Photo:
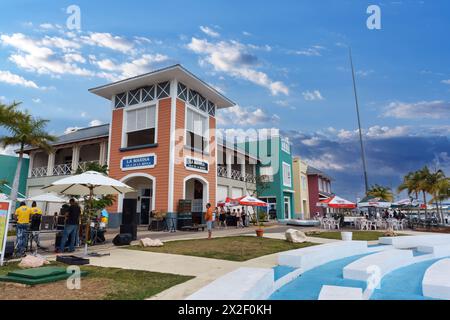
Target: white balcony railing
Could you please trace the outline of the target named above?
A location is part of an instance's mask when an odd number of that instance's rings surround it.
[[[47,167],[36,167],[31,170],[31,177],[42,177],[47,176]]]
[[[217,169],[217,175],[220,177],[226,177],[224,178],[228,177],[228,172],[227,167],[223,166],[218,166]]]
[[[70,175],[72,174],[72,168],[71,164],[57,164],[59,165],[55,165],[53,169],[53,176],[57,176]]]

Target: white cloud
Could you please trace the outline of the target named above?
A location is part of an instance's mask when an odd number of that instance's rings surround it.
[[[9,71],[4,71],[0,70],[0,82],[8,83],[9,84],[22,86],[30,88],[34,88],[37,89],[38,85],[34,82],[30,80],[27,80],[21,76],[14,74]]]
[[[237,78],[244,79],[258,85],[269,89],[272,95],[282,94],[289,95],[289,89],[283,82],[271,80],[267,74],[263,72],[255,70],[258,58],[249,52],[249,48],[245,45],[236,41],[221,41],[214,43],[204,39],[203,40],[193,37],[187,47],[194,52],[205,57],[199,61],[204,65],[207,63],[213,66],[215,71],[223,72]]]
[[[302,93],[303,96],[305,100],[309,101],[324,100],[323,96],[322,95],[319,90],[316,90],[312,91],[306,91]]]
[[[168,56],[160,54],[144,54],[139,58],[126,62],[122,63],[118,63],[108,58],[100,60],[96,60],[96,58],[92,56],[90,58],[92,63],[98,66],[102,70],[106,72],[98,75],[107,78],[111,80],[115,80],[132,77],[152,70],[155,64],[163,62],[169,60]]]
[[[375,72],[373,71],[375,70],[358,70],[357,72],[356,70],[356,75],[362,77],[366,77]]]
[[[308,56],[320,56],[322,55],[322,51],[325,50],[325,47],[317,45],[315,45],[306,49],[294,51],[292,52],[297,55]]]
[[[96,120],[92,120],[89,124],[90,127],[102,125],[104,123],[100,120],[94,119]]]
[[[237,105],[236,106],[219,111],[217,115],[217,120],[219,125],[226,126],[255,126],[263,124],[274,123],[279,121],[278,115],[274,114],[268,114],[260,108],[244,107]]]
[[[109,33],[92,32],[87,36],[81,36],[81,40],[85,43],[89,45],[97,46],[107,48],[124,53],[134,53],[134,44],[126,39],[122,37],[113,35]]]
[[[435,101],[422,101],[414,103],[397,102],[393,102],[388,105],[385,109],[383,116],[388,117],[392,117],[402,119],[421,119],[425,118],[434,119],[444,119],[450,117],[450,102],[446,102],[441,100],[437,100]]]
[[[40,104],[42,102],[40,98],[32,98],[32,101],[37,104]]]
[[[449,84],[450,86],[450,79],[446,80],[442,80],[442,83],[445,84]]]
[[[5,148],[4,149],[1,145],[0,148],[0,155],[4,155],[17,156],[15,152],[19,147],[18,145],[11,145],[13,146],[8,146]]]
[[[214,38],[220,37],[220,34],[216,31],[211,28],[210,28],[206,26],[200,26],[200,30],[207,35],[211,37],[216,37]]]
[[[325,153],[320,155],[320,157],[314,158],[305,158],[304,160],[310,165],[320,170],[331,170],[342,171],[346,169],[347,165],[343,163],[339,163],[334,155],[330,153]]]
[[[13,62],[19,67],[28,71],[32,71],[41,74],[59,75],[64,74],[70,74],[84,76],[90,76],[94,74],[87,69],[78,67],[76,64],[65,61],[64,58],[59,57],[52,49],[44,45],[45,42],[48,46],[53,46],[60,49],[63,49],[65,41],[60,41],[59,38],[51,38],[47,37],[42,40],[35,40],[20,33],[16,33],[11,36],[5,35],[1,35],[0,38],[3,44],[11,46],[17,49],[17,53],[10,55],[9,60]],[[69,48],[73,48],[69,42],[67,42]]]

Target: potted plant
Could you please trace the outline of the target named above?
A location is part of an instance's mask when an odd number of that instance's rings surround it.
[[[256,233],[257,237],[263,237],[264,231],[264,223],[262,222],[258,225],[260,226],[256,229]]]

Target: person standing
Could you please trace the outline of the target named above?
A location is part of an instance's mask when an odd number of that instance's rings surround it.
[[[75,241],[77,236],[80,216],[81,210],[79,206],[74,199],[69,199],[70,206],[66,214],[66,219],[63,234],[63,236],[61,240],[60,247],[56,252],[64,253],[65,245],[70,236],[69,248],[69,252],[74,252],[75,250],[74,245],[75,247]]]
[[[242,213],[242,221],[243,227],[247,227],[247,216],[248,216],[245,208],[243,208]]]
[[[219,226],[224,227],[225,229],[227,228],[226,219],[226,213],[224,209],[225,208],[221,208],[219,218]]]
[[[32,212],[31,208],[28,207],[25,202],[21,202],[20,207],[16,209],[15,214],[17,222],[16,229],[16,236],[18,253],[21,257],[25,255],[25,251],[27,244],[27,232],[29,228],[30,224],[30,219]]]
[[[34,202],[33,200],[31,209],[32,211],[32,215],[41,215],[42,217],[42,211],[38,206],[37,208],[37,204],[35,200]]]
[[[208,239],[211,239],[212,237],[212,231],[213,215],[213,211],[209,202],[206,206],[206,212],[204,217],[206,222],[208,234]]]
[[[236,228],[240,228],[240,227],[242,228],[243,226],[242,221],[242,217],[241,210],[242,209],[238,208],[236,214],[237,223]]]

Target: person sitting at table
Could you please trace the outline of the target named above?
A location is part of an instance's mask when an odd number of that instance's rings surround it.
[[[27,232],[29,228],[30,224],[30,219],[32,212],[31,208],[28,207],[25,202],[21,202],[20,207],[15,210],[15,216],[17,221],[16,230],[16,236],[18,252],[19,256],[25,256],[25,251],[27,244]]]

